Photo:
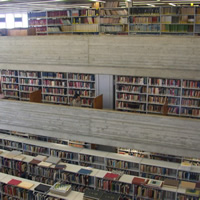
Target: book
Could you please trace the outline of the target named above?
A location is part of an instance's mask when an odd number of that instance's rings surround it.
[[[45,162],[51,163],[54,164],[58,164],[61,160],[61,158],[50,156],[51,157],[47,158]]]
[[[181,181],[180,187],[182,188],[189,189],[195,189],[196,185],[196,183],[189,182],[185,181]]]
[[[66,168],[68,166],[66,165],[57,165],[56,164],[55,169],[60,170],[62,170]]]
[[[103,193],[102,198],[101,196],[100,200],[119,200],[120,198],[120,194],[115,194],[107,193]]]
[[[60,196],[65,196],[70,193],[72,189],[71,186],[71,185],[63,183],[60,183],[59,182],[55,183],[50,189],[50,193],[51,192],[55,194],[62,195]]]
[[[148,179],[136,177],[134,177],[132,181],[132,184],[139,185],[145,185],[148,181]]]
[[[200,195],[200,191],[195,189],[186,189],[186,194],[199,197]]]
[[[178,169],[182,169],[185,170],[190,171],[191,169],[192,164],[188,162],[182,162],[180,168]]]
[[[156,180],[149,180],[147,184],[147,186],[148,186],[156,188],[161,188],[163,183],[162,181]]]
[[[120,176],[119,174],[110,173],[106,173],[106,176],[105,174],[104,179],[111,180],[117,180],[121,177]]]
[[[45,193],[49,191],[51,187],[47,185],[41,184],[39,184],[34,190],[38,192]]]
[[[179,184],[179,181],[178,180],[170,179],[165,179],[164,182],[163,186],[173,188],[178,188]]]
[[[22,181],[22,182],[17,185],[17,186],[25,189],[29,189],[33,186],[35,185],[29,182]]]
[[[42,161],[42,162],[39,163],[38,166],[44,167],[48,167],[47,168],[51,166],[53,164],[51,163],[50,163]]]
[[[7,184],[16,186],[22,182],[22,181],[17,180],[15,179],[11,179]]]
[[[30,161],[29,164],[38,165],[41,161],[33,159],[33,160]]]
[[[100,200],[101,196],[102,198],[103,193],[104,192],[90,189],[86,189],[84,195],[84,200]]]
[[[44,161],[47,159],[47,156],[43,156],[39,155],[35,157],[35,160]]]
[[[92,170],[82,169],[81,168],[78,172],[78,174],[87,175],[88,175],[92,173]]]

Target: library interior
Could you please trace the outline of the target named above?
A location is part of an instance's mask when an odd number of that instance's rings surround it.
[[[0,200],[200,200],[200,62],[200,0],[25,0],[0,0]]]

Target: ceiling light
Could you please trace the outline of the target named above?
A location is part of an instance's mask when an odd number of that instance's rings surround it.
[[[175,4],[171,3],[169,3],[169,5],[173,6],[177,6]]]
[[[155,7],[155,5],[151,4],[146,4],[149,6]]]

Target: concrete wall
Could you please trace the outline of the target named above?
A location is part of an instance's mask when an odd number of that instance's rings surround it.
[[[130,148],[152,152],[157,152],[172,155],[176,155],[188,157],[200,158],[200,142],[199,131],[200,125],[198,119],[187,119],[172,117],[149,115],[144,115],[113,111],[80,108],[76,108],[65,106],[61,106],[42,104],[20,102],[16,101],[0,100],[0,129],[10,130],[27,133],[73,140],[84,141],[90,143],[118,147]]]
[[[174,36],[29,36],[25,37],[0,37],[0,69],[13,69],[36,70],[53,71],[76,72],[80,72],[102,74],[116,74],[162,77],[195,79],[199,79],[200,75],[200,55],[200,40],[198,37]]]

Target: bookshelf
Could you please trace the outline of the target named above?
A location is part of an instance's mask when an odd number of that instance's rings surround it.
[[[121,3],[116,1],[117,2],[107,2],[104,4],[102,4],[102,6],[100,9],[100,33],[105,34],[119,34],[128,35],[129,28],[128,23],[128,19],[129,11],[127,5],[125,6],[121,6]]]
[[[1,185],[0,191],[1,199],[7,200],[8,199],[14,199],[19,200],[17,199],[30,200],[38,200],[36,199],[45,200],[62,200],[60,199],[67,200],[83,200],[83,194],[79,192],[71,191],[66,196],[55,194],[51,192],[51,186],[46,184],[41,184],[40,182],[29,180],[11,175],[7,175],[3,173],[0,173],[0,187]],[[45,187],[45,190],[41,191],[36,188],[42,187],[40,186]]]
[[[116,102],[115,107],[117,110],[134,112],[158,114],[163,114],[164,106],[167,103],[167,114],[173,116],[184,116],[189,117],[200,118],[200,81],[196,80],[173,79],[163,78],[142,77],[126,76],[116,76],[116,93],[115,91],[116,98]]]
[[[93,103],[93,99],[96,97],[95,86],[95,75],[93,74],[88,74],[72,73],[68,73],[68,80],[69,98],[69,102],[70,104],[73,99],[74,94],[76,93],[80,94],[81,100],[81,106],[92,107]]]
[[[53,72],[42,72],[42,96],[43,102],[48,103],[55,103],[64,104],[68,104],[68,100],[67,85],[67,73]]]
[[[19,71],[19,77],[18,75],[19,83],[19,88],[20,96],[20,100],[30,101],[30,93],[37,91],[41,88],[41,74],[40,72],[32,71]]]
[[[90,8],[71,8],[66,10],[29,13],[29,27],[35,27],[37,35],[66,34],[111,34],[124,35],[147,34],[154,34],[158,35],[163,34],[188,35],[200,35],[200,13],[198,7],[188,7],[184,6],[176,7],[171,6],[155,7],[144,6],[142,7],[133,7],[130,3],[126,2],[110,1],[112,2],[100,3],[97,7],[93,6]]]
[[[185,181],[174,181],[171,179],[165,178],[164,181],[148,178],[143,178],[138,176],[128,175],[122,173],[118,171],[112,172],[69,164],[62,163],[57,160],[56,165],[54,161],[48,161],[49,157],[44,157],[38,156],[34,157],[28,156],[18,153],[18,155],[16,151],[8,152],[10,151],[3,151],[0,155],[1,163],[0,161],[2,171],[6,168],[10,168],[15,171],[19,170],[12,165],[13,162],[21,162],[26,163],[26,167],[28,168],[28,171],[23,168],[26,174],[24,175],[26,179],[20,178],[20,174],[17,174],[14,178],[10,171],[5,171],[5,173],[0,173],[0,183],[6,184],[12,179],[28,182],[34,184],[36,181],[32,179],[36,179],[45,184],[52,185],[58,181],[64,181],[72,186],[73,191],[83,192],[87,189],[96,189],[102,192],[108,192],[107,195],[113,194],[118,195],[123,199],[128,199],[132,200],[136,197],[140,199],[146,198],[151,199],[174,199],[183,198],[183,199],[187,197],[191,199],[198,200],[199,196],[198,184],[191,182]],[[46,193],[44,197],[48,197],[50,193]],[[21,161],[19,161],[19,158],[24,159]],[[171,184],[175,182],[177,185]],[[192,193],[189,189],[193,189]],[[60,165],[60,168],[55,167]],[[31,179],[32,180],[27,180],[27,178]],[[34,189],[32,191],[36,192]]]
[[[94,100],[96,97],[96,74],[71,73],[61,72],[52,72],[30,71],[22,71],[6,70],[2,70],[1,77],[2,81],[1,83],[4,94],[7,98],[11,98],[21,100],[30,101],[30,94],[41,89],[42,91],[42,102],[47,103],[61,104],[65,105],[69,105],[73,99],[73,97],[76,93],[80,94],[81,100],[81,106],[88,107],[92,107]]]
[[[15,150],[23,152],[24,155],[34,156],[41,155],[46,157],[51,156],[59,158],[62,162],[70,164],[74,166],[79,165],[79,167],[91,168],[101,170],[116,171],[133,176],[139,176],[152,179],[156,179],[163,180],[166,178],[183,181],[188,181],[196,183],[200,180],[200,166],[195,166],[188,162],[189,160],[183,158],[184,162],[179,163],[145,158],[141,158],[134,156],[126,155],[122,155],[115,153],[103,152],[95,150],[77,148],[60,144],[51,143],[42,141],[34,141],[29,139],[12,136],[1,134],[0,137],[1,139],[0,148],[6,150]],[[190,164],[185,165],[185,162]]]
[[[14,70],[1,70],[1,85],[2,91],[4,94],[4,96],[12,99],[19,99],[19,88],[18,75],[18,71]]]

